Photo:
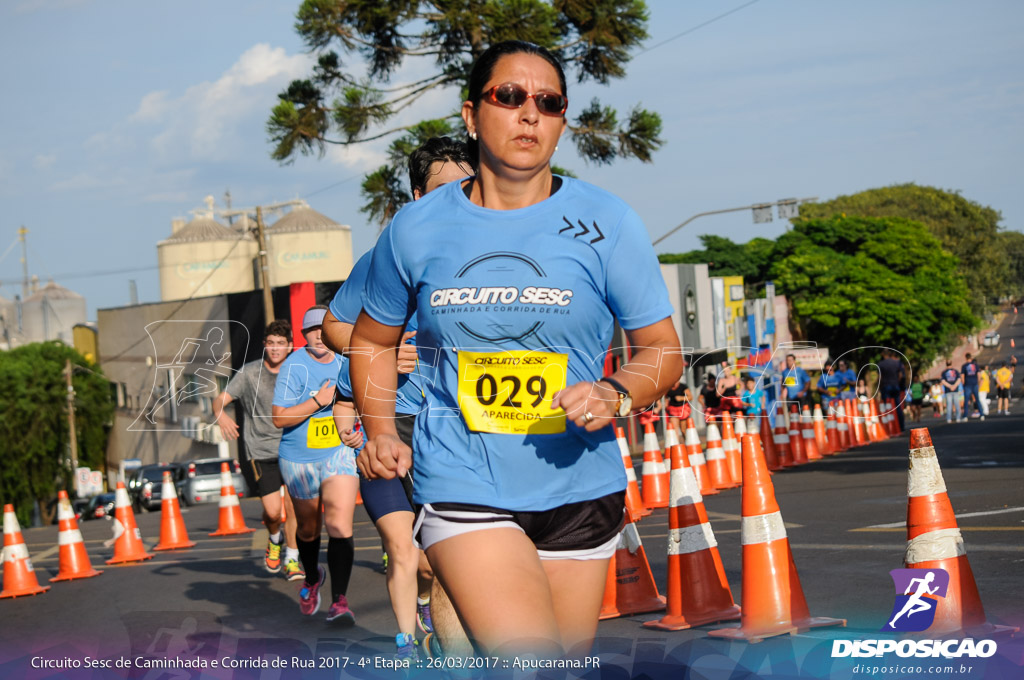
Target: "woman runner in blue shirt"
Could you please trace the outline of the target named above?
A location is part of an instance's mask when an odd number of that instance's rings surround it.
[[[541,47],[511,40],[488,48],[473,67],[462,115],[480,159],[476,179],[453,182],[399,211],[376,245],[360,316],[353,330],[351,375],[356,400],[369,440],[357,463],[368,478],[402,476],[410,465],[410,451],[394,430],[395,347],[415,307],[426,408],[416,419],[414,437],[417,453],[414,498],[421,505],[415,533],[472,639],[483,654],[586,654],[595,634],[608,567],[623,522],[625,473],[611,426],[614,418],[656,401],[679,377],[683,365],[666,291],[648,235],[636,214],[618,198],[583,182],[553,175],[548,164],[566,124],[565,76],[556,58]],[[600,372],[617,317],[634,350],[630,363],[605,380]]]

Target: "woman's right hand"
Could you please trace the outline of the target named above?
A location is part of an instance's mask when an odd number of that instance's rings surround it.
[[[366,479],[392,479],[396,476],[404,477],[412,464],[412,449],[406,445],[394,434],[382,434],[376,436],[368,442],[357,458],[357,467]]]
[[[317,392],[313,395],[315,399],[321,406],[325,406],[333,402],[334,392],[334,387],[332,381],[328,378],[321,386]]]

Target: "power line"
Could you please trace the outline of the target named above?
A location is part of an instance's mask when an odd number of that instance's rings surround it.
[[[678,34],[649,47],[634,54],[634,57],[639,56],[684,36],[694,32],[719,20],[739,11],[756,3],[759,0],[751,0],[751,1],[726,12],[711,19],[688,29]]]

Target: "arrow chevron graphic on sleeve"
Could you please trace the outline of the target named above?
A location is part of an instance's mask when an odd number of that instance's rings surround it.
[[[591,245],[606,238],[596,222],[592,222],[593,230],[597,235],[588,241]],[[576,220],[580,230],[573,234],[574,239],[588,234],[592,231],[580,220]],[[568,225],[559,230],[559,234],[565,232],[571,229],[576,229],[576,225],[572,224],[567,218],[563,216],[563,221]]]

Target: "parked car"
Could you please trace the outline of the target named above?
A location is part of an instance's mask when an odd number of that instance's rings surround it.
[[[985,335],[981,344],[985,347],[997,347],[999,343],[1000,339],[1000,334],[995,331],[988,331]]]
[[[182,498],[187,505],[206,503],[219,502],[221,491],[221,463],[228,463],[232,478],[232,483],[236,492],[240,498],[249,494],[247,484],[242,474],[238,461],[221,458],[207,458],[189,461],[182,466],[185,472],[185,479]]]
[[[82,511],[80,519],[84,521],[103,518],[108,520],[113,518],[116,498],[116,494],[112,492],[106,493],[98,494],[87,499],[87,503]]]
[[[160,508],[162,500],[162,488],[163,474],[166,470],[171,472],[180,500],[185,478],[184,467],[178,463],[159,463],[142,466],[130,472],[126,481],[126,486],[134,509],[137,513],[142,510],[151,511]]]

